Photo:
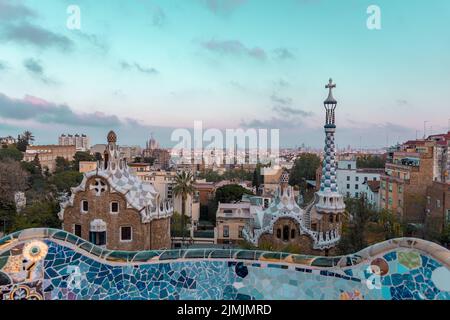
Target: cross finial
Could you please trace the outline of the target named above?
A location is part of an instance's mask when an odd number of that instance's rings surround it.
[[[336,101],[333,96],[332,91],[333,88],[336,88],[336,85],[330,77],[329,82],[325,87],[325,88],[329,89],[329,94],[327,99],[326,99],[324,103],[329,104],[336,104]]]
[[[336,84],[333,84],[333,81],[331,77],[329,80],[329,82],[325,87],[329,89],[331,93],[331,90],[334,88],[336,88]]]

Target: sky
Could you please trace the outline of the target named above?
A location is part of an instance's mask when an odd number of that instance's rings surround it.
[[[336,142],[339,147],[377,148],[422,136],[424,132],[424,120],[427,134],[447,131],[450,119],[450,102],[448,98],[450,83],[450,0],[414,1],[404,0],[150,0],[0,0],[0,136],[16,135],[25,130],[33,131],[37,143],[53,144],[61,133],[84,133],[90,135],[92,143],[104,143],[108,130],[116,130],[120,144],[144,145],[152,132],[162,145],[169,147],[175,145],[170,140],[171,132],[177,128],[192,128],[195,120],[203,121],[204,128],[255,128],[280,129],[280,145],[284,147],[306,145],[320,148],[324,140],[323,126],[324,116],[323,102],[327,95],[326,85],[331,76],[337,85],[334,95],[338,102]],[[369,5],[377,5],[381,11],[381,29],[372,30],[367,27]],[[80,30],[67,28],[68,5],[77,5],[80,10]]]

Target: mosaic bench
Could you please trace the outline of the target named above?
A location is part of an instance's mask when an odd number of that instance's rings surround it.
[[[105,250],[62,230],[54,229],[27,229],[0,239],[0,299],[90,300],[173,299],[196,300],[298,299],[347,300],[365,299],[374,300],[450,300],[450,251],[436,244],[419,239],[409,238],[392,239],[372,246],[352,255],[337,257],[317,257],[276,252],[212,249],[165,250],[153,251],[131,252]]]

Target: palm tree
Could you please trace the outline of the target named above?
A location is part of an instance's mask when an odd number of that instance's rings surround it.
[[[23,135],[22,135],[25,140],[29,144],[35,140],[35,138],[33,134],[31,134],[33,133],[32,132],[28,131],[28,130],[24,132]]]
[[[186,202],[188,195],[192,195],[195,190],[193,185],[194,179],[192,173],[184,171],[176,174],[175,181],[173,189],[173,194],[176,196],[181,196],[182,200],[181,224],[182,236],[182,242],[184,246],[185,237],[184,230],[185,223],[184,222],[185,218],[185,214]]]

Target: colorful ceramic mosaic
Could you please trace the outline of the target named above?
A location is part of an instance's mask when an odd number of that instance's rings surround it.
[[[89,299],[93,300],[168,299],[214,299],[235,300],[258,299],[322,299],[360,300],[364,299],[379,300],[450,300],[450,252],[435,244],[416,239],[394,239],[368,248],[354,255],[339,257],[316,257],[255,251],[202,249],[137,252],[120,252],[104,250],[63,231],[51,229],[31,229],[13,234],[0,240],[0,299],[63,300]]]

